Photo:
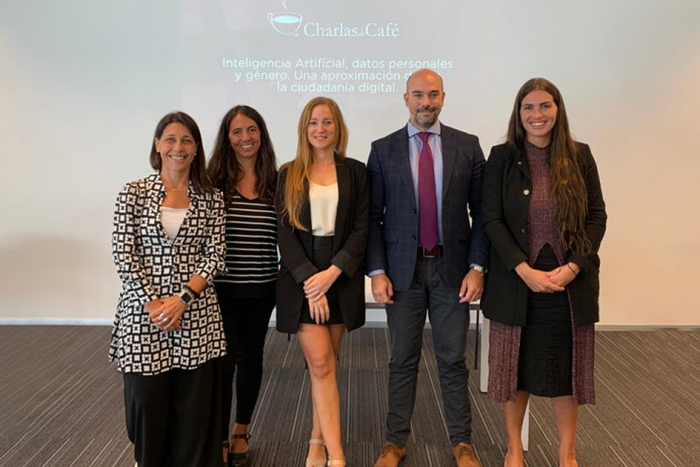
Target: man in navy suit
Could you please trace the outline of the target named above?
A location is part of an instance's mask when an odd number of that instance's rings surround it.
[[[370,222],[366,261],[375,301],[386,305],[387,320],[391,338],[391,359],[389,367],[389,404],[386,442],[374,467],[395,467],[403,460],[414,407],[424,324],[429,313],[444,406],[444,415],[458,467],[478,467],[479,463],[471,446],[471,416],[468,392],[468,371],[465,363],[466,335],[469,324],[468,302],[478,300],[483,290],[485,267],[488,263],[488,242],[482,228],[482,176],[485,160],[477,137],[441,124],[438,118],[445,99],[442,78],[435,71],[424,69],[416,72],[408,79],[404,99],[409,112],[409,123],[398,131],[372,143],[368,166],[371,193]]]

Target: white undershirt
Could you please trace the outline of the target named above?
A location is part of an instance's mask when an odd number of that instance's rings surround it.
[[[335,225],[339,195],[337,182],[327,186],[319,185],[309,181],[309,194],[311,217],[312,235],[317,236],[333,236]]]
[[[161,222],[166,234],[170,241],[174,241],[185,218],[187,212],[187,208],[173,208],[162,206],[161,209]]]

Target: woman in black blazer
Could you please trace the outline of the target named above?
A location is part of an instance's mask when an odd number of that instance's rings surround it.
[[[508,437],[508,450],[505,461],[505,467],[522,467],[524,463],[521,429],[530,394],[552,398],[559,431],[559,467],[577,467],[574,446],[578,405],[595,402],[593,367],[594,339],[594,323],[598,321],[599,263],[598,250],[605,231],[607,217],[596,165],[588,145],[572,141],[562,95],[552,83],[542,78],[534,78],[525,83],[518,93],[510,120],[507,143],[493,147],[485,169],[483,199],[484,229],[491,243],[490,267],[481,304],[486,317],[491,320],[489,363],[489,395],[503,403]]]
[[[305,106],[299,121],[297,154],[295,160],[281,167],[277,192],[278,236],[281,259],[277,285],[277,329],[282,332],[297,333],[308,365],[311,383],[313,407],[313,425],[306,467],[344,466],[345,462],[340,433],[340,407],[336,376],[336,364],[342,338],[346,329],[350,331],[363,325],[365,317],[364,276],[362,266],[368,229],[369,190],[364,164],[345,156],[348,134],[338,105],[330,98],[316,97]],[[326,460],[324,443],[328,453]]]

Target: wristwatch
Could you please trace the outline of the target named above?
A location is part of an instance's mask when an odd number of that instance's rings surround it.
[[[177,294],[185,305],[187,306],[194,301],[196,297],[189,291],[187,289],[183,289],[179,294]]]
[[[486,274],[486,270],[485,268],[481,266],[476,264],[472,264],[470,268],[471,269],[475,270],[481,274],[483,276],[487,275]]]

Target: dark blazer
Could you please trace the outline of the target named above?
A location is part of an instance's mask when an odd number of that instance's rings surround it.
[[[332,263],[343,271],[334,284],[337,289],[340,310],[346,329],[350,331],[362,326],[365,321],[364,275],[361,267],[365,253],[368,225],[369,195],[366,168],[361,162],[348,158],[341,160],[336,157],[336,167],[339,197],[335,226]],[[288,168],[284,166],[280,169],[276,201],[278,216],[278,241],[281,255],[280,268],[277,283],[277,331],[296,334],[305,297],[302,283],[320,270],[308,259],[313,257],[313,239],[311,233],[311,217],[308,199],[301,211],[301,222],[309,231],[300,231],[289,226],[288,217],[282,215],[285,204],[284,195]]]
[[[484,228],[491,242],[491,258],[481,305],[486,317],[504,324],[524,326],[526,322],[529,289],[513,269],[520,263],[528,260],[528,237],[527,216],[530,197],[524,191],[533,189],[525,153],[515,148],[502,144],[492,148],[484,175]],[[599,262],[598,251],[605,231],[607,217],[597,168],[588,144],[576,143],[579,163],[588,192],[588,215],[585,226],[586,233],[592,245],[592,253],[586,257],[566,251],[566,259],[579,265],[582,269],[577,276],[567,287],[576,324],[590,324],[599,321]]]
[[[419,243],[419,216],[409,158],[408,126],[373,143],[367,165],[371,190],[370,222],[366,264],[367,273],[379,269],[384,269],[392,282],[394,290],[407,290],[412,282]],[[485,160],[477,137],[441,124],[441,138],[443,161],[442,213],[443,243],[450,287],[459,287],[471,264],[486,266],[488,262],[488,241],[482,227],[481,199],[482,195],[482,178]],[[469,220],[470,214],[472,219],[471,227]]]

